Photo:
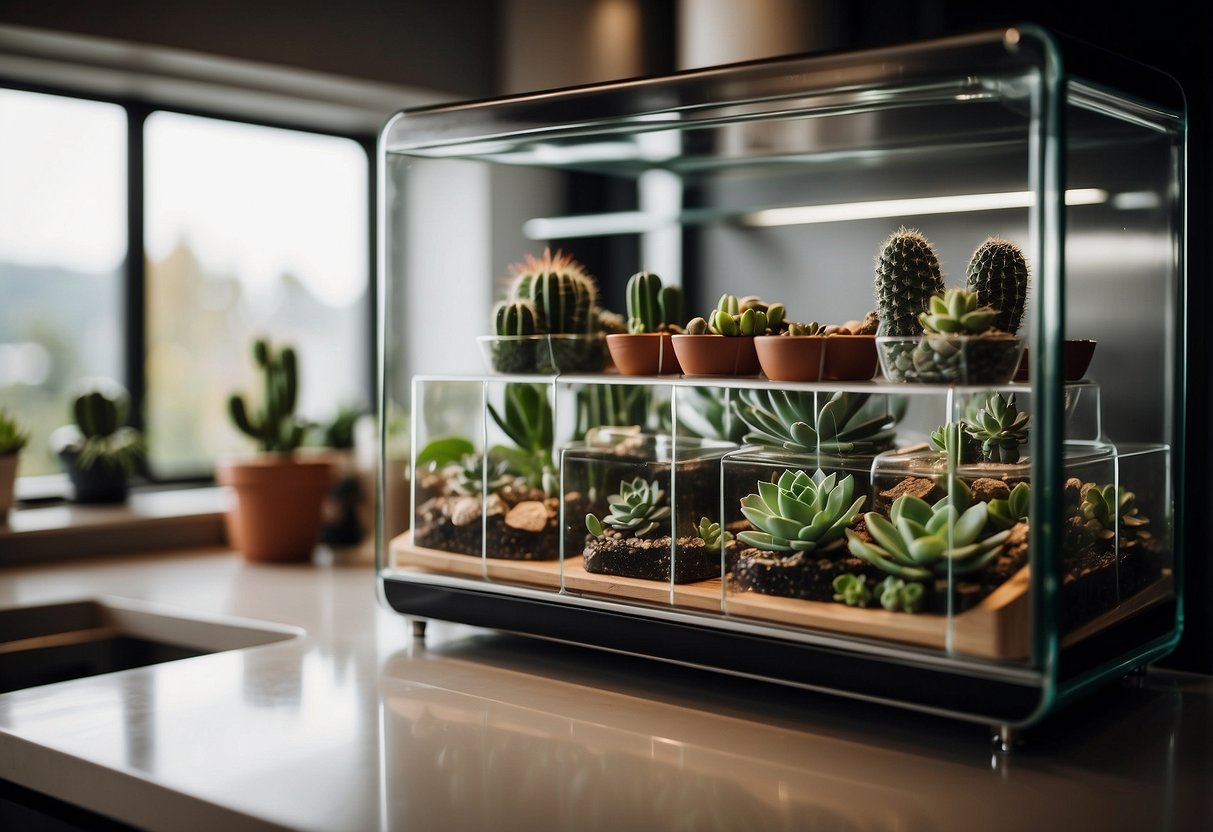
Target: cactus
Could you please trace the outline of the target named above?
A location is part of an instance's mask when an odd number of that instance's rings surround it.
[[[29,435],[5,408],[0,407],[0,455],[14,454],[21,450],[28,443]]]
[[[945,290],[938,257],[928,240],[918,232],[901,227],[886,240],[878,253],[875,270],[875,295],[882,327],[881,334],[893,336],[915,336],[923,331],[918,316],[927,309],[930,297]]]
[[[593,280],[574,258],[559,251],[553,256],[549,249],[545,249],[543,257],[538,259],[528,255],[523,262],[511,268],[514,279],[511,295],[513,300],[529,301],[534,306],[537,329],[543,333],[578,334],[594,332],[597,328],[597,290]]]
[[[628,331],[632,333],[655,333],[665,331],[682,319],[683,311],[683,298],[681,289],[674,286],[663,286],[660,276],[647,272],[640,272],[630,278],[627,285]]]
[[[971,422],[962,423],[965,433],[975,442],[980,442],[980,452],[983,458],[993,462],[1014,463],[1020,460],[1020,447],[1028,442],[1028,415],[1016,409],[1014,394],[1008,394],[1005,398],[996,392],[990,396]]]
[[[774,390],[744,389],[737,392],[740,402],[735,408],[736,415],[751,431],[743,438],[750,443],[781,447],[797,452],[839,454],[874,454],[890,449],[894,442],[896,416],[888,411],[883,399],[874,399],[867,393],[835,392],[817,413],[815,393]]]
[[[232,394],[229,398],[229,414],[236,427],[258,443],[262,451],[289,453],[298,448],[302,442],[306,426],[295,414],[298,386],[298,376],[296,351],[288,345],[275,352],[266,339],[256,339],[253,344],[253,356],[255,364],[263,373],[263,402],[255,416],[251,415],[241,394]]]
[[[610,513],[600,520],[593,514],[587,514],[585,522],[588,531],[597,538],[603,535],[607,526],[627,537],[642,538],[656,530],[660,522],[670,516],[670,508],[662,504],[666,493],[659,488],[656,480],[647,482],[640,476],[630,482],[622,481],[619,493],[608,496]]]
[[[499,336],[528,336],[537,334],[537,313],[534,305],[528,301],[504,301],[498,304],[494,310],[495,334]]]
[[[987,503],[979,502],[961,511],[961,506],[968,502],[967,495],[958,495],[955,500],[946,497],[932,506],[915,496],[903,495],[894,501],[888,519],[874,511],[864,515],[866,527],[875,542],[869,543],[848,530],[848,550],[855,556],[898,578],[908,581],[920,581],[934,576],[961,575],[975,572],[1000,553],[1010,533],[1005,530],[981,539],[988,517]]]
[[[838,482],[835,473],[827,476],[819,470],[810,476],[803,471],[789,469],[783,472],[776,483],[758,482],[758,493],[748,495],[741,500],[742,513],[757,530],[738,533],[738,539],[746,545],[768,551],[791,552],[825,552],[840,546],[845,529],[852,524],[865,497],[861,496],[853,501],[854,479],[850,474]]]
[[[935,334],[979,335],[990,329],[993,321],[999,310],[989,307],[979,307],[977,293],[964,289],[949,289],[940,294],[933,295],[930,299],[927,311],[922,312],[918,317],[923,332],[928,335]]]
[[[1024,254],[1015,244],[1003,239],[990,238],[976,249],[968,265],[966,282],[970,290],[976,293],[978,306],[989,306],[999,310],[992,323],[995,328],[1013,334],[1017,332],[1023,316],[1029,285],[1029,272]]]
[[[62,452],[75,452],[78,456],[78,465],[81,470],[88,470],[99,461],[124,470],[128,475],[134,473],[136,464],[144,454],[145,444],[140,432],[126,425],[129,409],[129,394],[120,384],[106,380],[93,380],[73,401],[71,407],[74,425],[59,429],[52,436],[52,443]]]

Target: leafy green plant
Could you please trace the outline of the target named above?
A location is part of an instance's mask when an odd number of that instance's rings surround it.
[[[638,476],[630,482],[626,481],[621,482],[619,493],[608,496],[609,514],[600,519],[592,513],[587,514],[585,522],[588,531],[595,537],[601,537],[608,527],[628,537],[643,538],[658,528],[659,523],[670,516],[670,508],[665,505],[665,491],[659,488],[656,480],[649,482]]]
[[[892,234],[882,245],[876,259],[875,274],[875,293],[881,324],[879,334],[893,336],[916,336],[923,331],[918,315],[927,309],[931,297],[945,290],[938,256],[929,241],[917,231],[902,227]]]
[[[797,452],[843,455],[879,453],[893,446],[897,417],[882,398],[872,398],[868,393],[835,392],[817,412],[816,407],[816,393],[762,389],[743,389],[738,392],[739,403],[736,408],[736,415],[751,431],[744,436],[746,442],[785,448]]]
[[[741,500],[741,511],[756,530],[740,532],[736,537],[746,545],[769,551],[792,552],[828,551],[841,543],[844,530],[853,523],[858,510],[866,498],[861,496],[853,500],[854,477],[850,474],[838,482],[836,474],[826,475],[819,469],[811,477],[803,471],[787,469],[783,472],[776,483],[758,482],[758,493],[748,495]]]
[[[903,495],[894,501],[888,519],[874,511],[864,515],[866,527],[875,542],[869,543],[853,533],[847,533],[849,552],[885,572],[908,581],[918,581],[937,575],[963,575],[979,570],[1001,551],[1010,532],[1003,531],[981,538],[988,519],[988,505],[982,501],[961,510],[968,497],[944,498],[932,506],[915,496]]]
[[[436,438],[427,443],[418,453],[416,460],[416,469],[421,470],[427,467],[438,468],[460,461],[467,455],[475,453],[475,447],[473,443],[465,438],[457,436],[445,436]]]
[[[52,436],[52,443],[62,453],[75,453],[78,458],[78,465],[81,470],[89,470],[98,462],[124,470],[128,475],[133,474],[145,451],[145,442],[140,432],[126,424],[129,411],[129,394],[120,384],[106,380],[89,380],[71,404],[74,424],[60,429]]]
[[[341,450],[349,450],[354,448],[355,442],[355,427],[358,421],[363,416],[363,412],[360,408],[341,406],[332,420],[321,427],[321,442],[323,447]]]
[[[663,286],[660,276],[649,272],[639,272],[630,278],[627,285],[627,297],[628,331],[633,334],[662,332],[674,329],[681,331],[677,324],[683,319],[683,291],[677,286]]]
[[[29,435],[9,412],[6,408],[0,407],[0,455],[14,454],[20,451],[29,442]]]
[[[503,413],[490,404],[488,410],[492,419],[513,443],[514,447],[499,445],[491,449],[493,459],[504,459],[512,472],[525,477],[530,486],[550,488],[554,478],[552,458],[553,432],[553,415],[547,392],[548,386],[541,383],[507,383],[504,388]]]
[[[263,392],[261,406],[252,415],[242,395],[236,394],[230,396],[228,402],[229,415],[236,427],[255,441],[263,451],[289,453],[297,449],[302,443],[307,424],[295,415],[298,386],[298,373],[296,351],[288,345],[275,352],[267,339],[258,338],[253,341],[252,352],[255,365],[263,375]]]
[[[999,310],[992,323],[995,328],[1012,334],[1017,332],[1024,312],[1029,287],[1029,272],[1024,254],[1020,248],[1013,243],[1004,239],[990,238],[980,245],[973,254],[967,269],[966,281],[969,289],[975,292],[978,306],[995,308]]]
[[[597,384],[587,384],[580,387],[576,394],[576,421],[574,439],[583,439],[591,429],[601,427],[619,427],[638,426],[642,428],[648,426],[652,397],[651,388],[641,385]]]

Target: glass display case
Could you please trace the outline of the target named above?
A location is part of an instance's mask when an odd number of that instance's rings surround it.
[[[1162,656],[1176,645],[1181,627],[1185,110],[1171,79],[1025,26],[903,47],[750,63],[648,79],[404,112],[387,124],[381,138],[381,424],[394,422],[412,401],[411,531],[378,540],[383,601],[411,619],[439,618],[558,639],[989,723],[1005,731],[1034,722],[1081,692]]]

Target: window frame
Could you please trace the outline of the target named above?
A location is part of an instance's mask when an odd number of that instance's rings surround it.
[[[377,229],[378,195],[377,133],[340,131],[307,122],[255,119],[215,109],[180,106],[133,96],[106,95],[59,85],[36,84],[0,75],[0,89],[112,104],[123,108],[126,116],[126,184],[127,218],[126,250],[120,283],[119,324],[123,336],[121,351],[121,380],[131,397],[130,424],[141,431],[146,430],[147,374],[147,279],[145,233],[145,131],[147,118],[157,111],[248,125],[280,129],[352,140],[367,156],[367,212],[366,253],[368,287],[363,314],[367,336],[360,347],[365,351],[367,372],[363,381],[367,402],[373,407],[377,394],[378,290]],[[160,477],[146,461],[139,474],[148,484],[160,486],[213,484],[214,470],[170,477]]]

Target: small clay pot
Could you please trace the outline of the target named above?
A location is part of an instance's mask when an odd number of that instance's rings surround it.
[[[876,335],[831,335],[825,337],[824,358],[822,372],[822,380],[870,380],[875,375],[878,363],[878,355],[876,347]]]
[[[754,337],[754,343],[763,373],[772,381],[809,382],[817,381],[822,377],[823,359],[827,338],[823,336],[788,336],[768,335]]]
[[[329,460],[297,458],[289,454],[264,454],[246,460],[221,462],[216,469],[216,481],[235,490],[236,499],[224,517],[229,543],[250,561],[292,561],[309,559],[318,540],[322,519],[322,504],[332,482],[333,466]]]
[[[1079,381],[1083,378],[1091,362],[1097,342],[1093,340],[1068,339],[1063,342],[1063,380],[1069,382]],[[1026,346],[1014,379],[1018,382],[1025,382],[1029,380],[1030,363],[1028,350]]]
[[[760,367],[753,337],[739,336],[724,336],[712,334],[694,335],[672,335],[675,355],[685,374],[689,375],[750,376],[759,374]]]
[[[606,336],[607,346],[611,357],[618,371],[624,375],[656,375],[681,373],[682,369],[675,354],[670,333],[642,333],[640,334],[611,334]]]

